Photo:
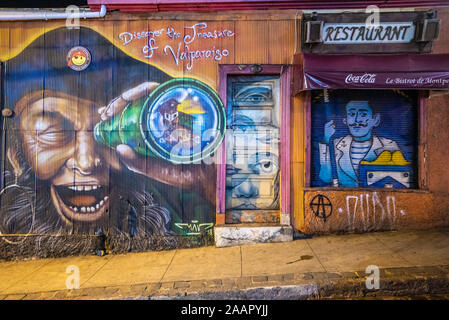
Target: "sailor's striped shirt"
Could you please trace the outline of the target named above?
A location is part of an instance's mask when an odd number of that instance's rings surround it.
[[[355,171],[357,172],[359,167],[360,162],[362,161],[370,149],[372,144],[372,140],[368,140],[362,142],[352,141],[350,151],[350,156],[352,165]]]

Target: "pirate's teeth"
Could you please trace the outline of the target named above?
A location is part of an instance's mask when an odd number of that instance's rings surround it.
[[[70,190],[79,191],[87,191],[96,190],[100,188],[102,186],[96,185],[75,185],[73,186],[67,186]]]
[[[101,206],[100,204],[97,204],[96,207],[81,207],[81,208],[69,206],[70,209],[75,212],[79,212],[80,211],[84,213],[87,212],[94,212],[98,210]]]
[[[103,206],[104,202],[102,199],[99,204],[101,205],[99,206]]]
[[[104,201],[107,201],[108,200],[108,196],[105,196],[104,199]]]

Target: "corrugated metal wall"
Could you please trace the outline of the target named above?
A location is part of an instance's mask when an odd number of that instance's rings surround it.
[[[99,110],[114,101],[131,96],[135,106],[144,103],[149,91],[139,100],[133,96],[141,84],[147,82],[164,84],[173,79],[188,77],[211,89],[210,98],[217,87],[218,64],[286,64],[290,62],[295,46],[295,15],[286,14],[239,17],[187,16],[185,20],[178,16],[173,20],[152,20],[132,18],[113,13],[106,21],[81,21],[81,29],[69,29],[59,22],[21,22],[0,24],[0,57],[5,63],[5,76],[2,80],[3,107],[14,109],[14,117],[4,119],[7,123],[1,135],[5,140],[5,181],[7,185],[14,184],[16,175],[21,189],[12,189],[1,196],[0,233],[5,234],[97,234],[101,232],[129,237],[169,236],[198,234],[202,231],[210,232],[215,222],[216,169],[214,164],[174,164],[156,155],[137,137],[141,130],[128,121],[129,128],[117,130],[104,125],[100,140],[94,129],[101,120]],[[233,36],[221,39],[202,39],[189,44],[188,50],[227,50],[228,54],[218,59],[176,59],[178,44],[194,25],[205,22],[208,31],[231,30]],[[144,46],[149,44],[148,40],[141,39],[126,43],[120,35],[126,32],[156,31],[169,28],[180,31],[179,39],[157,38],[158,51],[150,58]],[[129,147],[141,150],[134,155],[123,149],[118,155],[112,140],[117,137],[126,140]],[[167,112],[166,119],[186,118],[179,109]],[[121,111],[109,120],[111,127],[123,119]],[[183,88],[190,88],[187,81]],[[192,117],[198,116],[192,110]]]
[[[418,98],[416,92],[412,91],[346,90],[329,90],[328,92],[314,91],[312,97],[312,161],[311,186],[370,187],[417,188],[417,152],[418,130],[417,112]]]

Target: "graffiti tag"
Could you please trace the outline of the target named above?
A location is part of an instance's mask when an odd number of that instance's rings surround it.
[[[332,205],[328,197],[327,197],[323,195],[319,194],[312,199],[310,203],[310,207],[313,213],[314,213],[316,217],[323,219],[324,222],[326,222],[326,219],[330,217],[332,213]]]
[[[204,233],[211,234],[214,223],[201,223],[200,224],[198,220],[193,220],[189,223],[175,223],[175,226],[179,228],[183,231],[184,231],[186,235],[198,235],[202,233]]]
[[[348,226],[353,229],[355,228],[356,217],[358,217],[362,224],[363,229],[366,230],[371,226],[382,224],[386,222],[392,227],[394,227],[399,214],[403,216],[407,213],[403,210],[396,208],[396,197],[389,195],[385,197],[385,202],[381,201],[377,193],[377,192],[370,193],[361,194],[358,196],[346,196],[346,211]],[[343,209],[339,208],[338,212],[343,213]]]

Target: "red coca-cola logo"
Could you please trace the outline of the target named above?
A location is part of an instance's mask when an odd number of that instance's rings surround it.
[[[358,75],[348,74],[345,79],[345,83],[349,84],[350,83],[365,83],[374,84],[376,81],[376,74],[372,74],[366,73],[362,75]]]

